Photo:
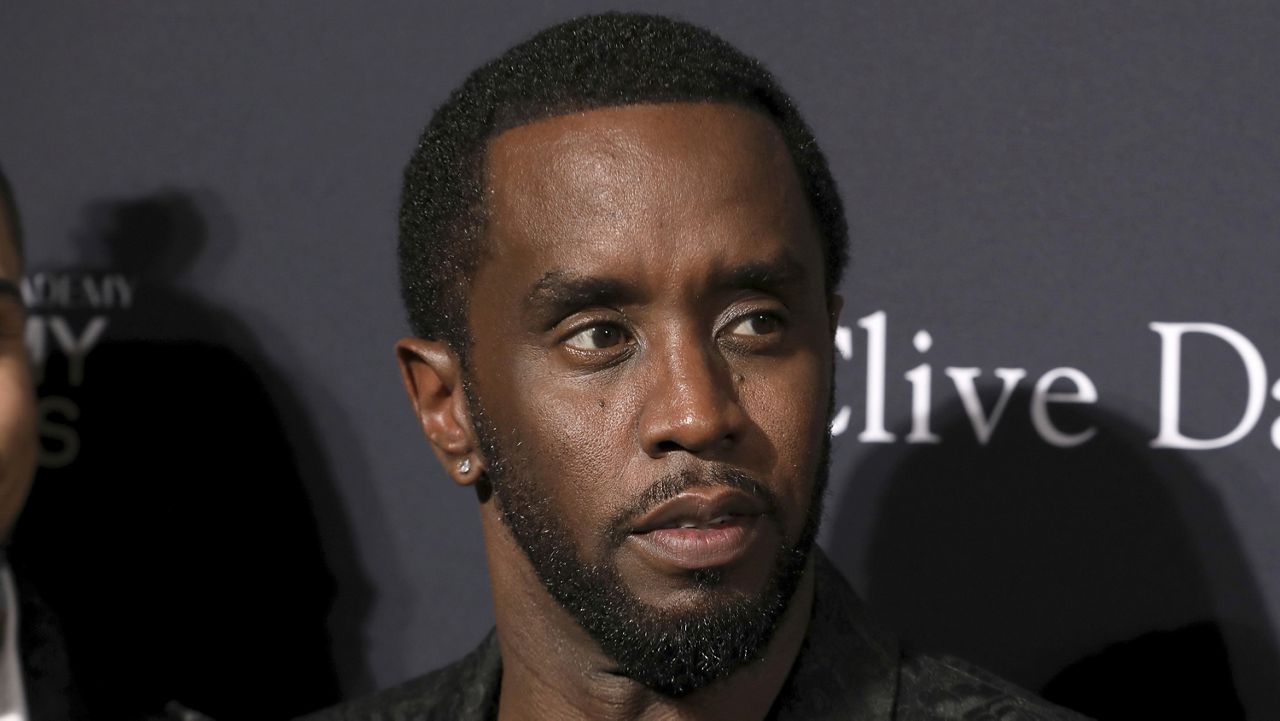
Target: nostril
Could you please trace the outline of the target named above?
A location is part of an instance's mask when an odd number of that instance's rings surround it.
[[[726,434],[720,438],[712,440],[705,440],[683,439],[678,437],[659,441],[652,447],[651,454],[655,457],[662,456],[676,452],[704,453],[708,451],[718,451],[733,445],[735,438],[735,434]]]
[[[673,453],[677,451],[682,450],[682,446],[678,443],[672,440],[665,440],[658,443],[656,449],[661,454]]]

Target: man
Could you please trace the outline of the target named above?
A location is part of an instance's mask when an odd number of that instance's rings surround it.
[[[22,258],[17,211],[8,182],[0,170],[0,541],[7,542],[30,488],[36,465],[36,452],[34,388],[25,343],[25,311],[20,289]],[[0,570],[0,719],[27,719],[27,702],[17,648],[17,602],[13,580],[8,568],[5,564]]]
[[[1072,716],[983,673],[950,660],[908,655],[867,619],[856,597],[814,546],[826,478],[833,374],[832,339],[841,303],[836,291],[847,257],[844,215],[823,155],[789,99],[761,66],[704,30],[658,17],[612,14],[578,19],[545,31],[475,72],[433,117],[405,173],[399,260],[404,294],[415,335],[397,345],[402,375],[424,432],[449,475],[477,492],[495,602],[496,631],[461,662],[392,691],[321,715],[331,719],[573,719],[1062,718]]]
[[[34,387],[25,340],[26,312],[20,286],[24,262],[21,226],[11,187],[0,169],[0,537],[5,553],[0,559],[0,721],[60,721],[100,717],[86,702],[69,658],[61,619],[28,582],[41,560],[39,547],[28,548],[24,559],[9,542],[31,488],[37,461],[37,428]],[[207,718],[172,701],[163,709],[130,718],[173,719],[196,721]]]

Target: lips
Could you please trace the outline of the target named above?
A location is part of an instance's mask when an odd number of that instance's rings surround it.
[[[665,529],[690,528],[706,529],[714,525],[721,525],[736,518],[759,516],[765,512],[765,503],[744,492],[730,488],[697,488],[683,492],[635,520],[632,525],[632,534],[642,534]]]
[[[685,491],[633,521],[629,538],[630,544],[650,561],[673,570],[694,570],[724,566],[738,561],[750,551],[759,535],[760,521],[767,509],[766,503],[760,499],[737,489],[721,487],[699,487]]]

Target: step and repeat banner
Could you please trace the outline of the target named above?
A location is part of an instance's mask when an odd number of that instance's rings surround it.
[[[1280,10],[1262,4],[1002,2],[963,4],[872,2],[642,4],[707,26],[767,64],[796,99],[828,156],[847,206],[853,249],[838,334],[832,474],[820,542],[881,619],[913,646],[961,655],[1065,704],[1124,717],[1186,687],[1218,718],[1280,716],[1280,108]],[[474,495],[443,475],[403,396],[391,346],[408,331],[397,295],[394,242],[400,171],[427,117],[471,69],[542,27],[610,3],[310,3],[300,8],[249,3],[94,3],[72,0],[0,9],[0,161],[14,186],[26,230],[27,341],[39,381],[40,474],[9,551],[12,566],[51,612],[85,707],[127,715],[174,700],[231,719],[242,708],[284,717],[405,680],[466,653],[493,623]]]

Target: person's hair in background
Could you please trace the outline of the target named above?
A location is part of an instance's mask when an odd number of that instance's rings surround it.
[[[706,30],[659,16],[609,13],[575,19],[542,32],[473,72],[433,115],[405,171],[399,226],[400,286],[412,329],[417,337],[447,341],[465,365],[469,343],[466,299],[485,225],[484,170],[488,142],[505,130],[562,115],[605,107],[678,102],[712,102],[738,104],[763,113],[777,125],[793,159],[823,239],[827,293],[834,292],[848,259],[848,238],[843,205],[825,159],[813,135],[790,98],[761,64]],[[582,58],[607,58],[608,62],[583,62]]]

